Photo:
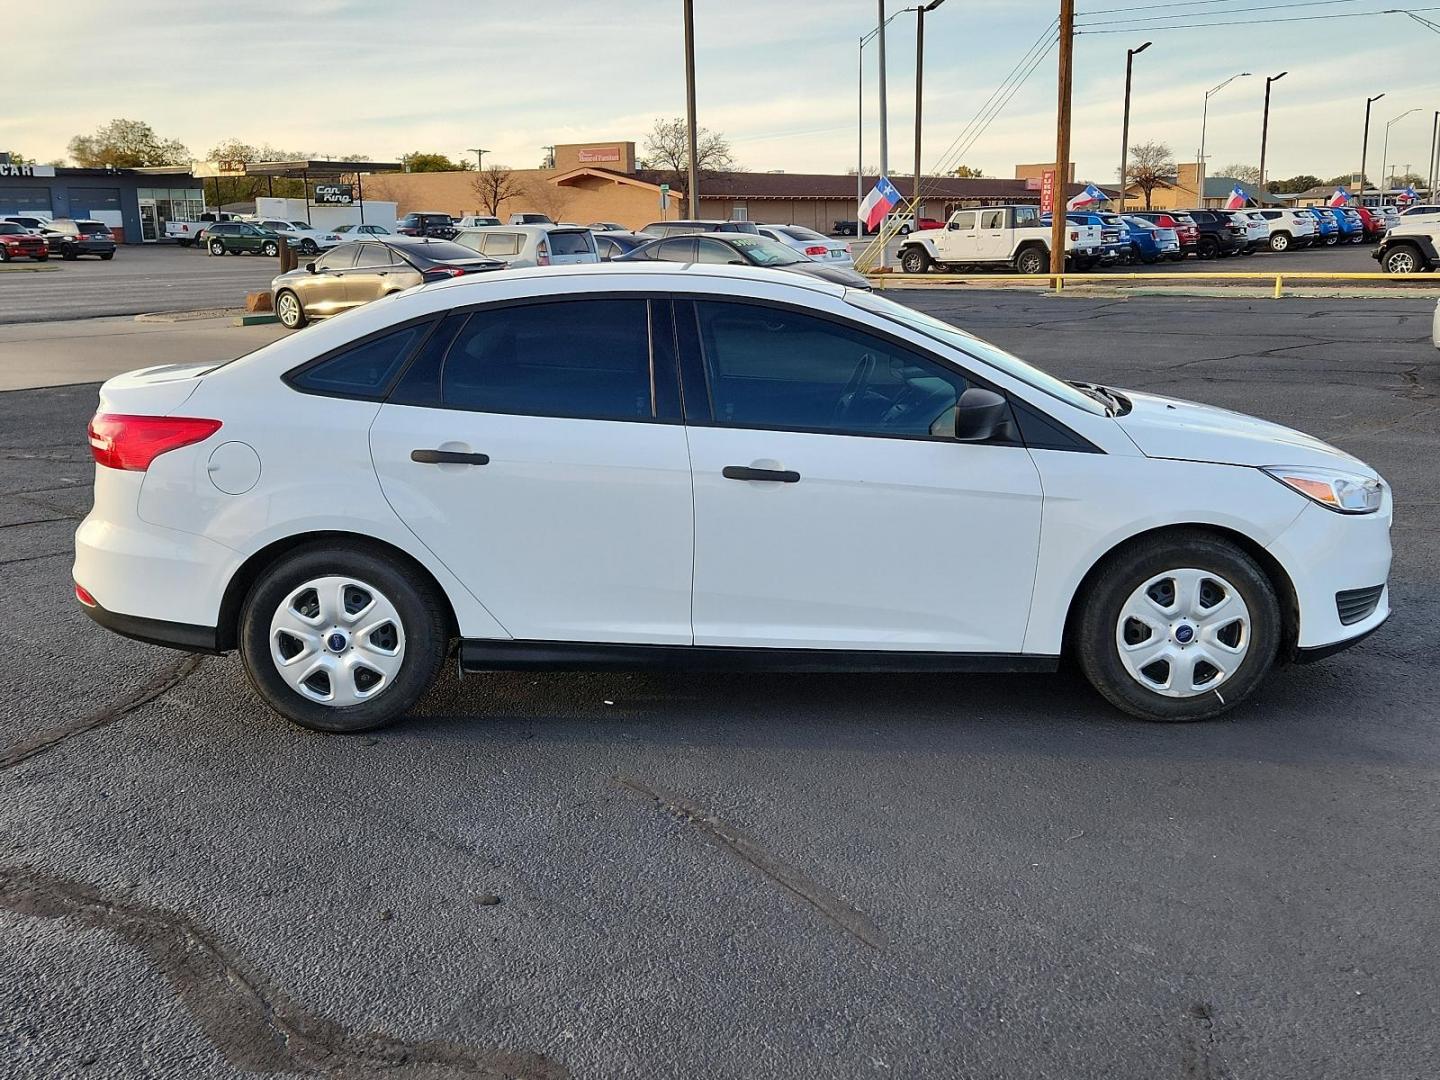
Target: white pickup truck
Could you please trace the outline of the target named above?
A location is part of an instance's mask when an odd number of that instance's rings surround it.
[[[1007,264],[1023,275],[1046,273],[1050,264],[1050,224],[1042,222],[1039,208],[1030,204],[972,208],[953,212],[944,228],[916,231],[905,238],[899,253],[901,268],[905,273],[924,273],[933,268],[944,271],[954,267]],[[1102,251],[1101,229],[1097,226],[1066,224],[1066,259],[1077,271],[1086,269],[1098,262]]]
[[[197,237],[206,227],[219,221],[238,220],[237,215],[226,212],[207,212],[198,215],[194,221],[166,221],[164,232],[165,239],[178,241],[181,246],[190,246],[197,242]]]

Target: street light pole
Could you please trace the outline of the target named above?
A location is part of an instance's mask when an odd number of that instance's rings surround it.
[[[1126,209],[1128,178],[1128,133],[1130,116],[1133,57],[1149,48],[1152,42],[1148,41],[1136,48],[1127,49],[1127,56],[1122,129],[1122,153],[1119,173],[1120,187],[1120,197],[1119,212],[1123,214]]]
[[[1198,172],[1199,202],[1202,209],[1205,205],[1205,179],[1207,171],[1205,150],[1208,119],[1208,102],[1211,97],[1237,78],[1249,76],[1253,73],[1241,72],[1228,78],[1221,83],[1206,92],[1202,112],[1202,133],[1199,152]]]
[[[1385,96],[1384,92],[1373,97],[1367,98],[1366,105],[1364,127],[1364,133],[1362,139],[1362,158],[1360,176],[1360,203],[1364,205],[1366,181],[1368,146],[1368,134],[1370,123],[1371,105]]]
[[[1382,151],[1382,166],[1386,166],[1388,161],[1388,139],[1391,126],[1405,117],[1421,110],[1417,107],[1410,109],[1387,122],[1385,132]],[[1387,190],[1393,189],[1394,183],[1393,162],[1387,166],[1390,170]]]
[[[467,148],[467,152],[473,152],[477,154],[477,171],[483,171],[483,155],[489,151],[488,149],[476,148]]]
[[[888,121],[886,87],[886,54],[885,27],[888,21],[885,14],[885,0],[878,0],[878,55],[879,73],[878,92],[879,96],[880,152],[879,170],[882,176],[888,175]]]
[[[1285,77],[1288,71],[1283,71],[1277,75],[1266,78],[1265,88],[1264,107],[1262,125],[1262,136],[1259,167],[1259,189],[1264,190],[1266,175],[1266,155],[1268,139],[1268,117],[1270,108],[1271,90],[1272,83]]]
[[[914,138],[914,186],[912,192],[912,201],[914,205],[914,213],[917,223],[920,216],[921,157],[922,149],[922,98],[925,14],[939,7],[946,0],[930,0],[929,3],[917,7],[916,70]]]
[[[863,48],[881,33],[883,24],[871,30],[859,39],[857,79],[857,220],[857,237],[865,235],[865,225],[860,219],[859,208],[864,199],[863,108]],[[905,12],[901,11],[894,14],[885,19],[886,24]],[[916,10],[908,7],[905,11]]]
[[[692,219],[700,216],[700,194],[698,176],[698,143],[695,77],[694,22],[693,0],[684,0],[684,23],[687,121],[687,157],[688,161],[686,203],[687,210]]]
[[[1440,179],[1437,175],[1437,171],[1440,171],[1440,110],[1435,110],[1432,127],[1431,165],[1428,174],[1428,193],[1432,203],[1436,198],[1436,191],[1437,183]]]

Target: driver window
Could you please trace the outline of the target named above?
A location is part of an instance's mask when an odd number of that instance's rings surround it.
[[[969,211],[967,212],[957,212],[952,218],[949,227],[952,230],[975,230],[977,216],[975,211]]]
[[[981,228],[987,230],[1004,229],[1005,210],[985,210],[981,215]]]
[[[695,308],[716,421],[726,425],[858,435],[943,437],[953,429],[953,407],[968,385],[963,373],[848,325],[785,309],[714,301],[698,301]]]
[[[1015,208],[1015,228],[1037,227],[1041,225],[1040,215],[1037,207],[1024,206]]]
[[[357,251],[360,245],[352,244],[342,244],[323,255],[315,264],[317,271],[330,271],[354,267]]]

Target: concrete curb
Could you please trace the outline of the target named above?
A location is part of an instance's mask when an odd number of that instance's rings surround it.
[[[19,264],[12,262],[0,263],[0,272],[36,272],[59,271],[61,267],[47,261],[45,262],[34,262]]]
[[[142,323],[174,323],[231,317],[243,313],[243,308],[233,307],[228,308],[200,309],[196,310],[144,313],[134,316],[134,321]]]
[[[268,313],[253,313],[243,314],[232,319],[232,325],[239,326],[249,326],[279,323],[278,315]]]

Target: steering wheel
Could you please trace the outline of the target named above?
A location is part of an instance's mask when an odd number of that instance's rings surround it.
[[[841,420],[848,417],[857,395],[868,383],[876,363],[874,355],[867,352],[862,355],[840,395],[832,414],[832,419]]]

